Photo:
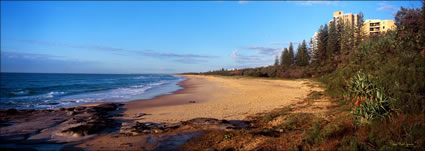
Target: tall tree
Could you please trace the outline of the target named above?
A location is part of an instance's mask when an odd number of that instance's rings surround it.
[[[311,37],[309,44],[308,51],[309,61],[309,65],[311,63],[313,51],[314,51],[314,43],[312,38]]]
[[[294,64],[295,62],[294,54],[294,50],[292,42],[290,42],[289,48],[288,52],[289,50],[289,55],[290,65]]]
[[[285,47],[282,51],[280,58],[280,66],[283,67],[285,58],[284,59],[285,55],[284,52],[285,54],[285,49],[286,49]]]
[[[297,51],[297,53],[295,55],[295,65],[300,66],[301,62],[301,58],[300,54],[302,53],[301,48],[302,50],[301,45],[302,44],[298,44]]]
[[[287,48],[284,48],[284,51],[282,52],[281,61],[281,66],[283,67],[287,67],[291,65],[291,64],[290,60],[291,61],[289,56],[289,52]]]
[[[277,66],[275,67],[279,66],[279,60],[278,56],[275,56],[275,59],[274,66]]]
[[[355,39],[354,34],[355,33],[353,27],[355,27],[351,24],[342,22],[340,23],[338,23],[342,28],[340,32],[340,50],[341,52],[346,54],[347,53],[354,48],[355,43]]]
[[[362,12],[359,12],[357,20],[357,23],[355,27],[355,38],[356,36],[355,45],[356,49],[362,40],[365,34],[366,33],[363,33],[362,29],[364,22],[364,16]]]
[[[411,47],[409,48],[407,49],[414,50],[418,50],[425,49],[425,20],[423,16],[423,9],[422,11],[418,8],[414,9],[410,9],[401,7],[399,11],[397,13],[395,17],[395,19],[397,27],[397,33],[398,41],[404,42],[406,42],[402,44]]]
[[[325,25],[321,25],[318,31],[317,42],[317,48],[314,53],[313,56],[316,63],[320,63],[324,61],[326,58],[327,45],[328,37],[328,27],[326,23]]]
[[[298,46],[297,51],[296,58],[295,62],[296,60],[296,65],[299,66],[305,66],[309,64],[309,61],[310,57],[309,57],[307,45],[305,40],[303,40],[303,42]]]
[[[335,21],[331,21],[329,25],[329,32],[327,44],[327,48],[326,55],[328,58],[333,56],[334,55],[339,51],[340,47],[340,36],[337,31],[337,24],[336,26]]]

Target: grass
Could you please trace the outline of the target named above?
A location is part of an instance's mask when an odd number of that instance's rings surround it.
[[[271,112],[266,113],[262,118],[263,122],[269,122],[276,118],[277,117],[284,115],[290,114],[288,113],[292,111],[292,108],[290,107],[286,107],[284,108],[275,110]]]
[[[348,103],[342,103],[337,99],[332,99],[335,105],[331,106],[324,116],[320,116],[310,113],[299,113],[293,112],[303,108],[295,108],[287,107],[274,110],[251,119],[249,128],[228,131],[224,130],[208,130],[204,133],[192,139],[181,147],[182,150],[201,150],[210,149],[223,150],[227,149],[240,150],[425,150],[425,113],[419,114],[398,114],[392,115],[388,120],[380,119],[371,121],[371,124],[357,126],[353,124],[353,118],[351,113],[352,105]],[[305,99],[320,99],[325,95],[321,92],[313,92]],[[272,127],[269,123],[281,122]]]

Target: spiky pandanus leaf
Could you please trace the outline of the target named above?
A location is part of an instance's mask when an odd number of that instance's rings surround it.
[[[370,75],[366,75],[360,71],[348,82],[348,88],[344,96],[350,101],[355,101],[355,106],[353,109],[352,113],[354,116],[354,120],[357,124],[360,121],[368,121],[380,118],[386,117],[391,112],[390,105],[390,100],[391,98],[386,95],[384,88],[378,87],[376,83]]]

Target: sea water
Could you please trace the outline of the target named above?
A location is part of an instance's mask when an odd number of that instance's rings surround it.
[[[185,78],[173,75],[159,74],[67,74],[45,73],[0,73],[0,109],[16,108],[17,109],[47,109],[65,107],[89,103],[102,102],[123,102],[140,99],[149,99],[160,95],[169,94],[182,88],[176,84]]]

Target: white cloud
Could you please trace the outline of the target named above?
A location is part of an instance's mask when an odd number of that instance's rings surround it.
[[[377,10],[382,11],[393,11],[398,10],[395,6],[384,3],[380,3],[377,5],[381,6],[377,8]]]
[[[270,55],[274,56],[279,54],[281,52],[282,48],[275,48],[260,46],[248,46],[250,47],[246,47],[246,49],[251,50],[255,50],[257,54],[267,55],[271,56]]]
[[[379,3],[378,5],[380,6],[375,10],[382,11],[390,11],[393,16],[395,15],[398,10],[398,8],[396,6],[385,3]]]
[[[246,0],[239,0],[238,3],[240,4],[244,4],[249,2]]]
[[[182,63],[189,63],[204,62],[209,59],[217,58],[217,56],[208,55],[194,54],[189,53],[187,54],[176,53],[166,52],[160,52],[152,50],[130,50],[123,48],[114,47],[98,45],[94,44],[88,45],[81,45],[62,43],[55,42],[49,41],[27,40],[16,40],[18,41],[29,44],[36,45],[48,46],[53,47],[57,47],[72,48],[103,51],[115,52],[115,54],[131,56],[135,56],[133,54],[146,56],[161,59],[169,59],[172,61]],[[31,57],[35,57],[39,58],[42,56],[36,55],[20,55],[28,58]],[[12,57],[15,55],[11,55]]]
[[[297,5],[306,6],[317,5],[315,4],[320,5],[337,5],[340,3],[337,1],[290,1],[288,2],[295,3]]]
[[[271,42],[268,44],[278,46],[282,46],[289,47],[289,45],[291,42]],[[301,41],[296,41],[291,43],[294,45],[292,46],[295,46],[299,44],[303,42]]]
[[[266,56],[250,55],[239,54],[238,51],[238,49],[233,50],[230,55],[233,58],[236,63],[236,65],[231,67],[241,68],[256,67],[270,65],[270,64],[273,60],[270,56]]]

